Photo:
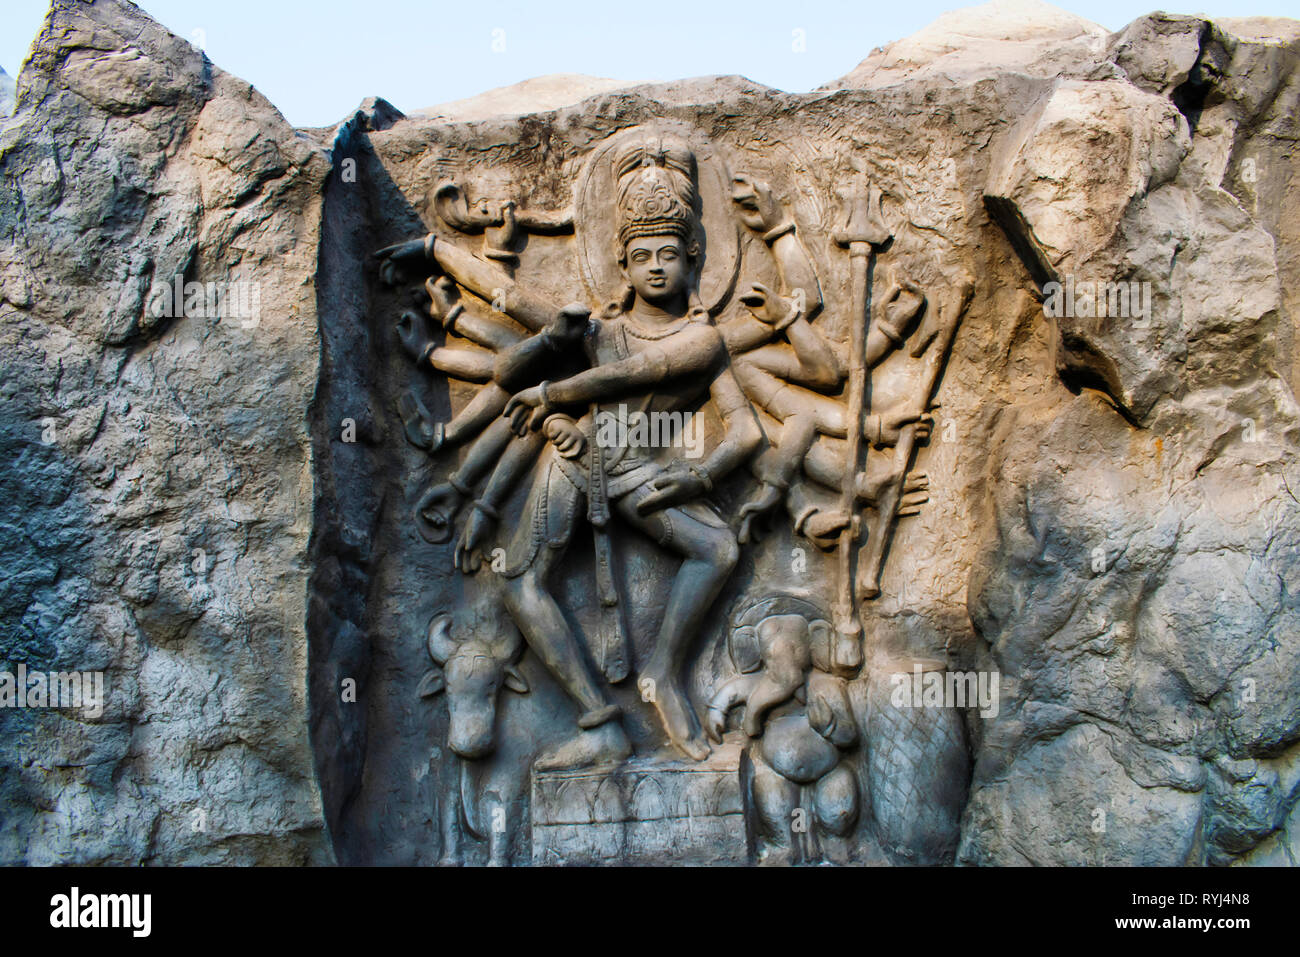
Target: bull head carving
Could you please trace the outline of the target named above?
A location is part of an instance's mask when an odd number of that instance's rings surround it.
[[[449,612],[435,615],[428,628],[427,647],[434,666],[422,679],[418,691],[421,697],[431,697],[443,691],[447,693],[449,720],[448,747],[459,756],[471,759],[484,757],[493,751],[498,693],[502,686],[522,695],[530,690],[527,681],[516,665],[524,647],[522,637],[497,600],[485,599],[472,607],[466,621],[457,622]]]

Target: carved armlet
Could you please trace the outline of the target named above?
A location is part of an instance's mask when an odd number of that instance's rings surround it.
[[[864,427],[864,435],[871,444],[876,447],[881,447],[883,444],[883,421],[880,415],[868,415],[866,419]]]
[[[707,471],[701,466],[697,464],[692,464],[688,466],[688,471],[695,475],[701,480],[706,494],[712,492],[713,488],[713,482],[712,478]]]
[[[480,498],[473,503],[473,508],[483,514],[494,522],[500,522],[500,514],[498,510],[487,502]]]
[[[763,235],[763,241],[770,246],[777,239],[795,230],[796,226],[792,220],[787,219]]]

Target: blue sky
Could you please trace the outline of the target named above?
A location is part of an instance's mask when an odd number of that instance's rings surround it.
[[[177,34],[199,42],[217,65],[253,83],[298,126],[332,125],[367,95],[380,95],[406,110],[423,108],[547,73],[581,73],[633,81],[650,81],[734,72],[787,91],[806,91],[847,72],[876,47],[914,32],[942,13],[968,4],[930,0],[783,0],[638,0],[428,0],[365,0],[361,2],[274,0],[144,0],[141,6]],[[5,0],[0,66],[16,75],[49,5],[45,0]],[[1156,7],[1157,0],[1065,0],[1057,5],[1114,30]],[[1180,12],[1201,12],[1214,16],[1300,16],[1300,0],[1194,0],[1198,9],[1173,7]],[[804,52],[794,50],[795,30],[803,30]]]

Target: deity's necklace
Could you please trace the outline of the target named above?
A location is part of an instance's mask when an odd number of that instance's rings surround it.
[[[663,339],[679,331],[683,327],[690,322],[693,316],[690,312],[676,320],[666,327],[661,329],[652,330],[638,324],[629,311],[622,314],[624,327],[628,333],[639,339],[652,341]]]

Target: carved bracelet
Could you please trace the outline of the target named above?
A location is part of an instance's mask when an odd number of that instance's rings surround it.
[[[454,332],[455,322],[464,311],[464,304],[457,301],[449,310],[443,321],[443,325],[446,330]]]
[[[706,493],[712,492],[713,486],[713,482],[708,472],[698,465],[692,464],[688,466],[688,471],[697,476],[703,484]]]
[[[790,312],[778,322],[773,325],[775,331],[783,331],[796,321],[802,316],[803,312],[793,297],[784,301],[791,305]]]
[[[763,235],[763,241],[769,245],[782,236],[795,230],[795,223],[791,220],[786,220]]]

